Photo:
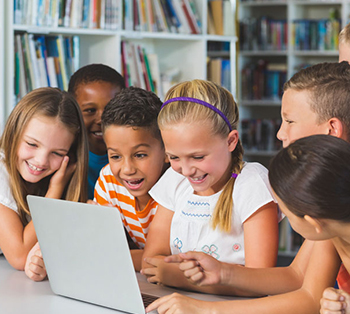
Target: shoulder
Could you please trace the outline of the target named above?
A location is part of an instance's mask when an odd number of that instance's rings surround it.
[[[10,184],[9,175],[6,166],[4,162],[4,156],[2,152],[0,152],[0,187],[1,185],[0,194],[0,203],[9,208],[17,212],[17,205],[14,199],[11,191]]]

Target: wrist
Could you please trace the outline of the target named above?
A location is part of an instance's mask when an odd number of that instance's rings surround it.
[[[222,263],[220,278],[220,280],[219,284],[226,285],[234,285],[235,281],[235,277],[237,277],[238,268],[241,267],[240,265],[227,263]]]

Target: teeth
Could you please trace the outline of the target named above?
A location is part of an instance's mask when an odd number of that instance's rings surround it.
[[[97,136],[102,136],[102,132],[95,132],[93,133]]]
[[[130,185],[135,185],[135,186],[139,184],[144,180],[142,179],[138,179],[140,180],[129,181],[125,181]]]
[[[202,175],[204,176],[193,178],[192,176],[191,180],[194,181],[199,181],[205,178],[206,175]]]
[[[39,168],[29,163],[28,164],[29,168],[35,171],[42,171],[43,169],[44,168]]]

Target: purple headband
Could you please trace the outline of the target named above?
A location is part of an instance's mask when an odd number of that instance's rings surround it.
[[[163,103],[163,104],[161,107],[162,110],[166,104],[177,101],[187,101],[195,103],[200,104],[212,110],[221,116],[229,127],[230,133],[232,130],[232,128],[230,123],[228,119],[224,114],[224,113],[214,106],[202,100],[194,98],[186,97],[174,97],[176,98],[172,98]]]

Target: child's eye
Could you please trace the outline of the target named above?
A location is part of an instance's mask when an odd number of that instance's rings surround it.
[[[193,159],[198,160],[200,160],[204,158],[204,156],[193,156]]]
[[[291,124],[295,121],[289,120],[285,120],[286,123]]]
[[[119,160],[121,157],[118,155],[111,155],[113,156],[109,156],[109,158],[115,160]]]
[[[66,155],[56,152],[54,152],[52,153],[60,157],[64,157]]]
[[[93,114],[97,111],[96,110],[95,108],[90,108],[86,109],[82,112],[89,114]]]
[[[142,153],[135,154],[135,157],[138,158],[142,158],[147,157],[147,154],[143,153]]]
[[[27,142],[26,143],[27,145],[33,147],[37,147],[37,145],[33,143]]]
[[[177,160],[178,158],[179,157],[173,156],[168,156],[170,160]]]

